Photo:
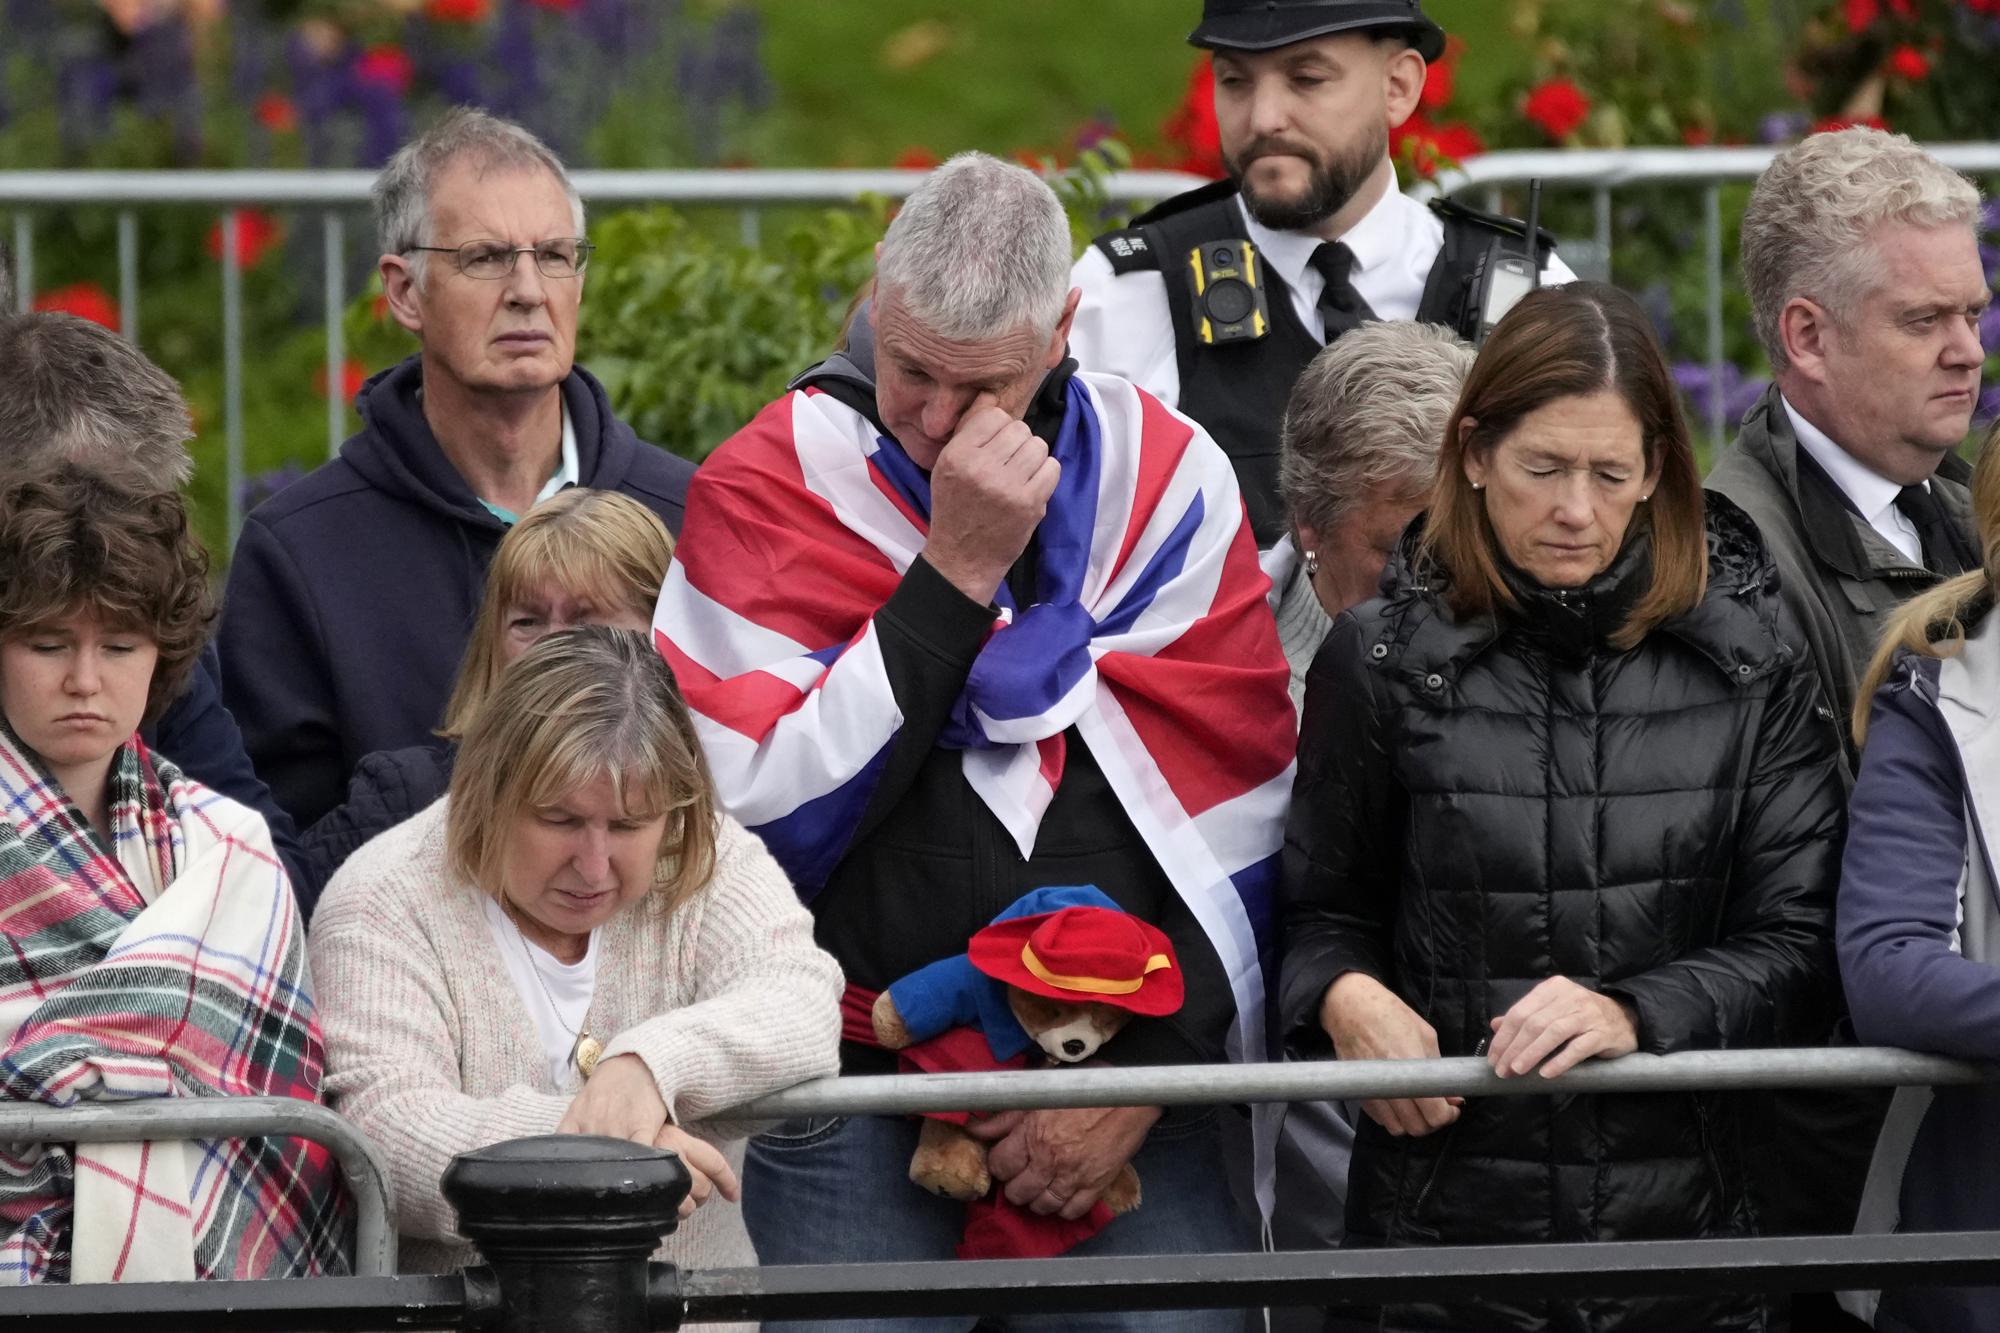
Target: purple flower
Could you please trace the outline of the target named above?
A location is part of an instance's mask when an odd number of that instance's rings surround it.
[[[2000,351],[2000,303],[1990,304],[1982,314],[1979,323],[1979,335],[1983,349],[1990,356]]]
[[[1982,393],[1975,411],[1975,421],[1982,425],[2000,418],[2000,384],[1987,389]]]
[[[1772,144],[1786,143],[1802,138],[1811,125],[1805,113],[1798,111],[1777,111],[1767,115],[1760,121],[1758,136],[1761,143]]]
[[[1740,368],[1732,363],[1724,362],[1719,376],[1713,376],[1707,363],[1681,362],[1672,365],[1672,374],[1676,384],[1690,401],[1696,417],[1702,422],[1710,420],[1719,405],[1724,428],[1734,428],[1764,394],[1768,387],[1768,380],[1758,377],[1746,377]]]
[[[279,467],[247,477],[240,486],[239,498],[244,512],[250,511],[305,475],[303,468],[295,462],[287,462]]]

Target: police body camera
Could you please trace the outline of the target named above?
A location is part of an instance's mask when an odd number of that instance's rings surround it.
[[[1471,308],[1478,313],[1475,345],[1481,344],[1512,308],[1540,286],[1540,262],[1539,210],[1541,183],[1538,179],[1530,182],[1529,206],[1525,229],[1527,254],[1515,253],[1504,240],[1494,240],[1475,277]]]
[[[1221,240],[1202,243],[1190,252],[1188,280],[1191,288],[1194,330],[1197,340],[1206,345],[1259,340],[1270,330],[1267,295],[1261,277],[1261,258],[1247,240]]]

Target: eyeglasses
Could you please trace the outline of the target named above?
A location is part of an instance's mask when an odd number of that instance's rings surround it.
[[[511,247],[493,241],[471,241],[456,247],[410,246],[403,253],[426,252],[454,255],[458,272],[468,277],[483,280],[498,280],[512,275],[520,254],[534,254],[537,268],[543,276],[558,279],[578,276],[584,270],[595,247],[583,238],[563,238],[545,241],[526,247]]]

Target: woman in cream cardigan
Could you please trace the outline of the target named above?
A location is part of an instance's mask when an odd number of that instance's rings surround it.
[[[694,1189],[662,1257],[692,1269],[756,1262],[737,1202],[744,1128],[709,1120],[725,1108],[837,1068],[839,969],[812,941],[812,920],[759,840],[715,809],[707,765],[671,674],[639,633],[597,626],[548,636],[510,667],[465,734],[447,797],[362,847],[334,877],[319,908],[310,945],[328,1051],[327,1088],[334,1106],[383,1149],[391,1169],[405,1271],[441,1271],[474,1261],[438,1185],[454,1155],[508,1139],[558,1132],[604,1134],[675,1149],[694,1176]]]

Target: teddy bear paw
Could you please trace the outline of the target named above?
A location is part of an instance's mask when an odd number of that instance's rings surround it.
[[[1101,1194],[1100,1199],[1109,1209],[1113,1215],[1121,1215],[1132,1211],[1140,1205],[1141,1199],[1140,1181],[1135,1171],[1128,1163]]]

